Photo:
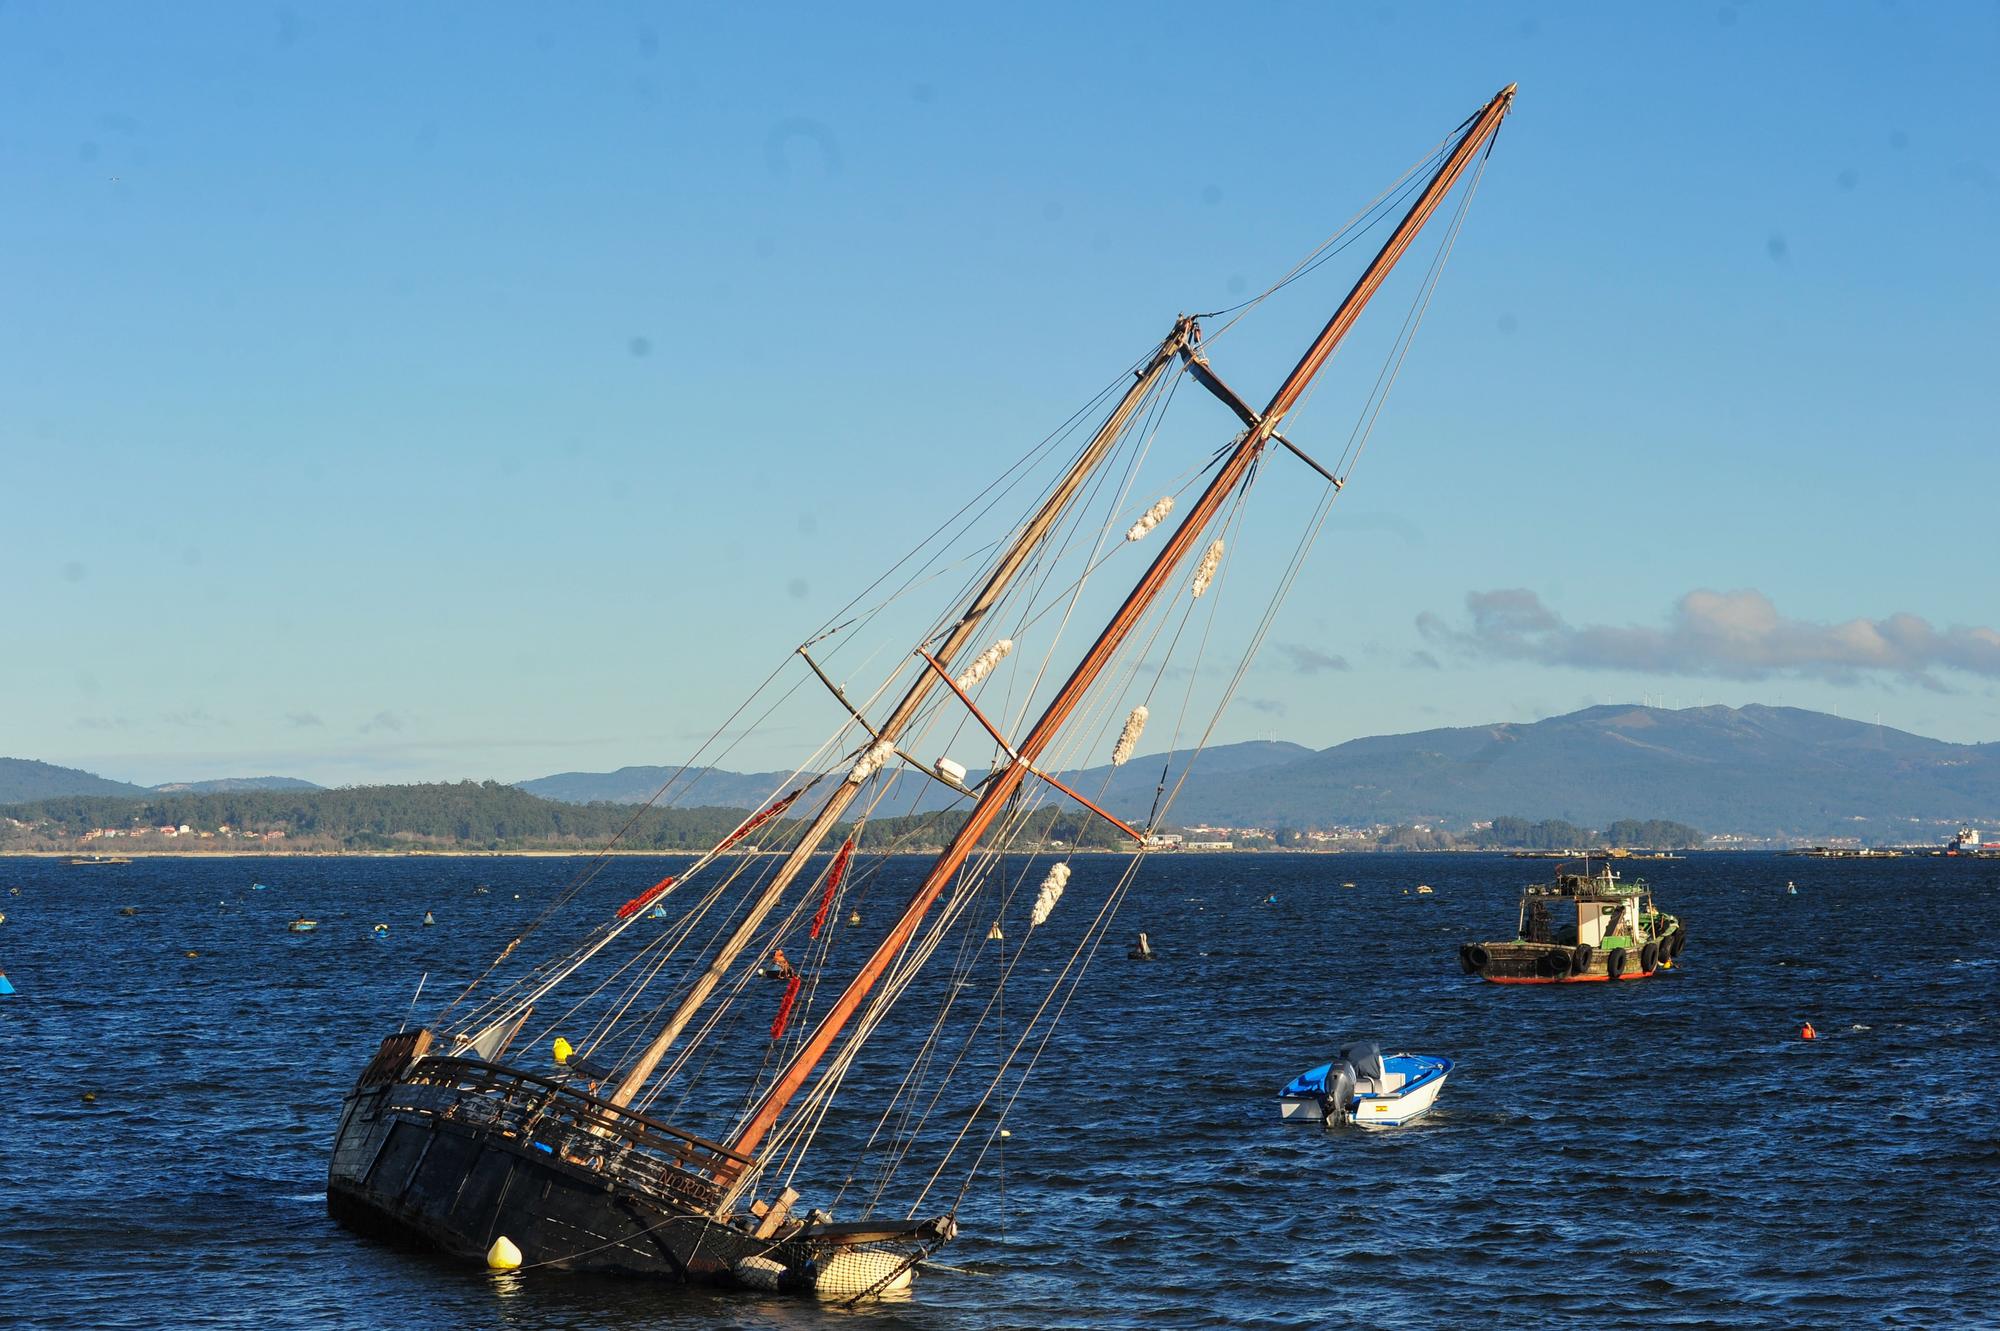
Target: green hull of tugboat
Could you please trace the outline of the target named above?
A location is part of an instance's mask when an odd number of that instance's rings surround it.
[[[1623,882],[1607,866],[1592,874],[1586,861],[1583,873],[1558,871],[1554,883],[1532,885],[1523,893],[1517,937],[1511,940],[1468,943],[1460,947],[1460,964],[1465,973],[1498,984],[1546,984],[1602,982],[1644,979],[1673,968],[1686,942],[1686,928],[1675,917],[1656,910],[1645,881]]]
[[[1583,944],[1572,947],[1514,942],[1467,944],[1461,955],[1464,970],[1490,982],[1504,984],[1541,984],[1625,981],[1649,978],[1663,970],[1671,970],[1684,933],[1676,931],[1670,943],[1650,943],[1634,958],[1629,949],[1599,950]],[[1663,958],[1659,951],[1664,946],[1671,954]],[[1624,953],[1615,963],[1611,952]]]

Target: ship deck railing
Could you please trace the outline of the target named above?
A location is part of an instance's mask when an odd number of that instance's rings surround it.
[[[397,1079],[384,1110],[446,1119],[492,1130],[570,1165],[603,1175],[606,1182],[635,1188],[683,1208],[711,1212],[726,1191],[711,1175],[726,1164],[736,1168],[753,1163],[752,1158],[673,1126],[573,1088],[557,1080],[474,1059],[439,1056],[422,1059]]]

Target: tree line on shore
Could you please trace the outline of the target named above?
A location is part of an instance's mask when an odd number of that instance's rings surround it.
[[[629,850],[686,851],[706,849],[732,833],[748,814],[741,807],[643,808],[620,804],[570,804],[545,800],[499,782],[463,782],[319,789],[160,794],[147,798],[68,796],[0,807],[0,849],[34,851],[131,848],[201,850],[274,849],[344,851],[436,849],[505,850],[548,849],[590,851],[613,841]],[[1598,831],[1563,821],[1502,817],[1469,833],[1453,833],[1430,827],[1393,827],[1359,849],[1569,849],[1601,845],[1664,849],[1700,846],[1703,835],[1692,826],[1665,820],[1619,820]],[[1024,815],[1019,843],[1112,850],[1123,842],[1118,831],[1086,812],[1058,806]],[[921,850],[941,845],[963,824],[963,809],[873,819],[860,828],[860,843],[868,848]],[[799,828],[792,820],[779,820],[750,834],[751,843],[791,845]],[[1241,836],[1244,848],[1307,846],[1299,832],[1281,827],[1268,836]],[[89,836],[101,829],[116,830],[118,837]]]
[[[1600,830],[1582,828],[1557,818],[1535,822],[1519,817],[1501,817],[1464,838],[1475,845],[1494,848],[1563,850],[1602,845],[1639,849],[1684,849],[1702,846],[1704,838],[1699,830],[1682,822],[1658,819],[1619,819]]]
[[[617,838],[620,849],[672,852],[709,849],[735,830],[750,812],[737,807],[647,808],[621,804],[570,804],[548,801],[495,781],[165,795],[142,799],[75,795],[0,807],[0,848],[19,850],[76,850],[88,841],[90,849],[272,850],[555,849],[594,851]],[[859,844],[872,849],[921,849],[942,844],[963,823],[963,810],[873,819],[860,828]],[[1026,814],[1022,833],[1030,842],[1109,847],[1117,833],[1096,819],[1055,808]],[[798,822],[780,818],[749,833],[748,844],[788,845],[796,840]],[[102,828],[120,833],[115,837],[89,836]]]

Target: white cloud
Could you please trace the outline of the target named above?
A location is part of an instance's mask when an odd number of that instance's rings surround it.
[[[1947,670],[2000,678],[2000,630],[1977,626],[1937,627],[1914,613],[1898,612],[1877,620],[1858,618],[1835,624],[1784,617],[1769,597],[1753,589],[1724,592],[1693,590],[1678,600],[1663,627],[1568,624],[1531,590],[1504,589],[1467,594],[1469,625],[1455,626],[1429,611],[1417,617],[1418,630],[1430,641],[1474,657],[1526,660],[1572,667],[1755,680],[1782,673],[1849,684],[1869,675],[1898,677],[1936,690],[1944,687],[1930,672]]]

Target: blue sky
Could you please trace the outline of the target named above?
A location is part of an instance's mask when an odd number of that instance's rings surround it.
[[[997,472],[1163,333],[1177,310],[1220,308],[1274,278],[1507,81],[1522,90],[1395,397],[1224,739],[1277,735],[1317,746],[1377,732],[1539,717],[1598,701],[1787,702],[1965,741],[2000,740],[2000,471],[1993,373],[2000,169],[1983,117],[2000,51],[2000,10],[1989,4],[1003,7],[263,6],[12,3],[0,8],[0,464],[4,487],[0,750],[148,782],[273,771],[328,782],[498,776],[676,761],[809,629],[904,547],[897,532]],[[1260,401],[1341,291],[1333,273],[1216,352],[1219,367]],[[1292,435],[1336,453],[1348,419],[1316,399]],[[784,762],[775,743],[738,765]]]

